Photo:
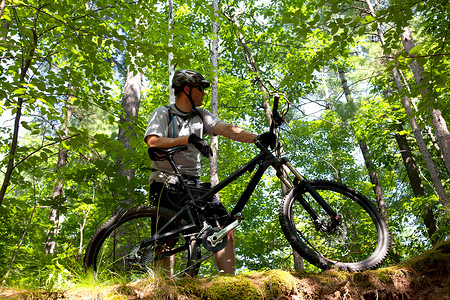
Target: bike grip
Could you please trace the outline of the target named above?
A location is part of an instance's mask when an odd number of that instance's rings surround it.
[[[274,133],[275,125],[275,116],[279,115],[278,114],[278,110],[279,98],[280,98],[278,94],[275,94],[274,97],[274,101],[272,113],[272,121],[271,123],[269,132],[270,132]]]
[[[274,100],[273,111],[273,115],[275,115],[275,114],[278,110],[279,98],[280,98],[278,94],[277,94],[275,95],[274,96]]]

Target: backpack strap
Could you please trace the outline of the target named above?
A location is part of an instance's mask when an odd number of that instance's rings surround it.
[[[164,105],[164,106],[167,110],[169,114],[169,121],[168,125],[169,125],[171,121],[172,122],[173,132],[172,137],[175,138],[175,120],[174,120],[172,112],[169,106],[168,105]]]

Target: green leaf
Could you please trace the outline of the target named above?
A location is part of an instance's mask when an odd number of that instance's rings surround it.
[[[420,52],[423,48],[423,45],[418,45],[420,46],[416,46],[412,48],[409,52],[411,54],[416,54]]]

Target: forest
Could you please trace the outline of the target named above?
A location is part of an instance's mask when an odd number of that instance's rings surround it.
[[[209,2],[193,0],[143,1],[131,0],[0,0],[0,117],[0,277],[3,284],[49,288],[63,286],[84,276],[83,256],[90,239],[96,231],[117,209],[148,204],[148,178],[152,168],[143,137],[150,113],[156,108],[174,102],[170,82],[175,69],[199,70],[212,84],[203,106],[225,120],[257,134],[268,131],[267,111],[275,94],[280,96],[287,123],[282,136],[286,156],[309,178],[334,180],[355,188],[374,202],[387,222],[392,236],[392,248],[383,266],[394,265],[418,255],[450,237],[450,135],[447,124],[450,120],[450,4],[448,0],[281,0],[214,0]],[[243,213],[245,220],[235,234],[238,273],[260,270],[293,270],[299,267],[292,249],[282,233],[278,219],[278,205],[283,196],[280,181],[268,171]],[[203,160],[203,181],[221,180],[252,158],[258,151],[254,145],[237,143],[221,137],[210,138],[214,153],[213,160]],[[236,203],[246,184],[245,180],[239,180],[219,194],[227,208]],[[202,265],[201,275],[216,274],[212,259]],[[317,273],[317,268],[305,261],[301,269]]]

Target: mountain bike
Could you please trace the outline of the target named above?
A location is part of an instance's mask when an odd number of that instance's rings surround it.
[[[309,180],[298,171],[288,159],[274,154],[280,146],[278,139],[274,150],[257,139],[254,144],[260,150],[256,156],[212,188],[203,188],[191,185],[180,173],[173,158],[176,153],[186,150],[186,145],[166,149],[148,148],[151,160],[168,160],[183,187],[189,203],[176,212],[161,207],[149,206],[142,206],[119,212],[102,225],[93,236],[87,248],[84,261],[86,269],[98,274],[114,274],[131,278],[137,278],[157,272],[176,277],[181,276],[197,276],[201,263],[226,246],[228,233],[243,223],[242,211],[267,169],[273,166],[277,176],[288,191],[279,204],[279,222],[286,238],[294,250],[310,263],[322,269],[335,268],[351,271],[360,271],[379,267],[387,256],[390,245],[390,234],[384,218],[372,202],[360,193],[349,187],[337,182],[322,180]],[[207,215],[208,199],[247,172],[253,173],[251,178],[237,203],[229,214],[228,221],[221,227]],[[275,134],[284,121],[278,110],[279,97],[274,97],[270,132]]]

